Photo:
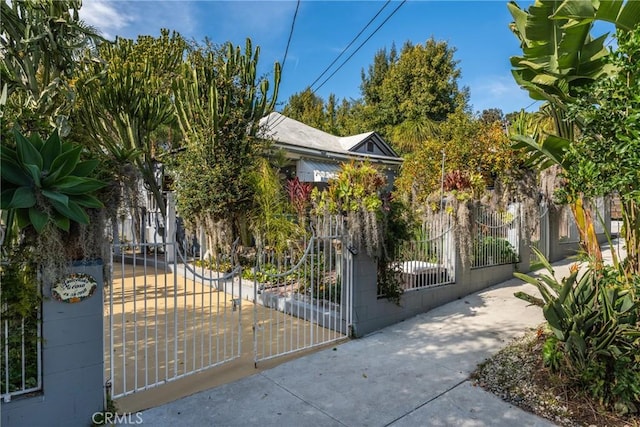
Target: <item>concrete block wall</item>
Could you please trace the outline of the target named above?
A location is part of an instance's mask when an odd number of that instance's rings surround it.
[[[43,291],[42,324],[42,357],[43,391],[35,396],[23,397],[16,397],[9,402],[3,402],[1,409],[1,426],[6,427],[48,427],[91,426],[93,414],[104,410],[104,362],[103,339],[103,267],[101,260],[87,263],[75,263],[72,271],[91,275],[96,279],[98,287],[92,296],[80,302],[71,304],[54,300],[51,296],[51,283],[47,283],[46,278]]]
[[[427,311],[441,305],[490,286],[512,278],[515,271],[528,271],[528,257],[520,263],[473,269],[463,263],[458,253],[456,263],[456,283],[403,292],[399,305],[384,298],[379,298],[377,294],[377,284],[376,263],[366,253],[362,252],[352,257],[353,269],[353,319],[352,334],[356,337],[361,337],[385,327]]]
[[[549,209],[549,254],[548,258],[550,262],[555,262],[569,257],[576,256],[581,249],[579,241],[559,241],[560,229],[560,224],[562,217],[560,210],[556,209]],[[596,235],[599,243],[602,244],[607,242],[607,236],[611,234],[611,204],[607,197],[600,204],[602,209],[600,215],[602,218],[602,232]],[[600,222],[600,217],[594,213],[592,217],[594,222]]]
[[[399,305],[377,296],[377,279],[375,262],[363,252],[352,256],[353,270],[353,322],[352,332],[355,337],[360,337],[459,298],[513,278],[513,272],[527,273],[530,269],[530,247],[523,242],[529,239],[519,238],[519,263],[471,269],[468,263],[463,263],[460,255],[456,250],[456,262],[455,283],[422,289],[408,291],[403,294]],[[550,210],[549,214],[550,248],[549,260],[554,262],[577,254],[580,247],[578,242],[558,242],[561,213],[557,210]],[[605,232],[610,232],[610,212],[608,203],[604,203],[605,209],[604,214]],[[606,241],[606,234],[602,233],[597,236],[601,243]]]

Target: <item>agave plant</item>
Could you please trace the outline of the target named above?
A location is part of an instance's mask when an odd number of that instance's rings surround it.
[[[90,220],[85,208],[100,208],[104,205],[95,197],[95,192],[107,184],[89,176],[99,164],[98,160],[80,161],[81,147],[69,142],[61,142],[57,130],[44,142],[37,133],[27,139],[17,128],[14,132],[15,138],[15,149],[3,144],[1,150],[1,180],[2,190],[0,200],[0,209],[9,211],[9,229],[14,216],[20,230],[32,227],[39,234],[46,230],[48,223],[68,233],[71,223],[88,224]]]

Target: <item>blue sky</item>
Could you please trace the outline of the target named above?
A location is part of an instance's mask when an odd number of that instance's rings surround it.
[[[316,85],[314,89],[354,52],[366,38],[371,37],[316,93],[325,100],[331,92],[339,99],[360,98],[361,69],[368,69],[376,52],[395,43],[399,49],[407,39],[415,44],[423,43],[432,36],[437,40],[443,40],[456,49],[455,57],[462,72],[461,85],[469,86],[473,112],[489,108],[500,108],[506,113],[524,108],[537,109],[524,91],[518,88],[511,77],[509,58],[520,53],[518,41],[508,28],[511,18],[504,0],[434,1],[392,0],[380,14]],[[84,0],[81,16],[86,22],[97,27],[109,38],[117,36],[133,38],[140,34],[158,35],[161,27],[176,30],[187,38],[201,40],[206,36],[216,43],[232,42],[243,46],[247,37],[261,47],[260,65],[263,72],[271,71],[274,61],[282,62],[296,9],[297,1],[156,1]],[[386,1],[325,1],[303,0],[299,7],[282,77],[279,102],[284,103],[292,94],[302,91],[324,71],[384,5]],[[398,10],[373,34],[375,30],[399,5]],[[529,5],[529,1],[517,4]]]

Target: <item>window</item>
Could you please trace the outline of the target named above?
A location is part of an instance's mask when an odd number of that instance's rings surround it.
[[[372,141],[368,141],[367,144],[367,152],[373,152],[374,150],[374,145]]]

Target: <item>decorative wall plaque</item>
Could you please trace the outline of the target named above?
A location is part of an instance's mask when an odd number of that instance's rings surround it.
[[[82,273],[72,273],[57,283],[53,285],[51,290],[53,298],[59,301],[69,303],[77,303],[93,295],[97,288],[97,282],[92,276]]]

